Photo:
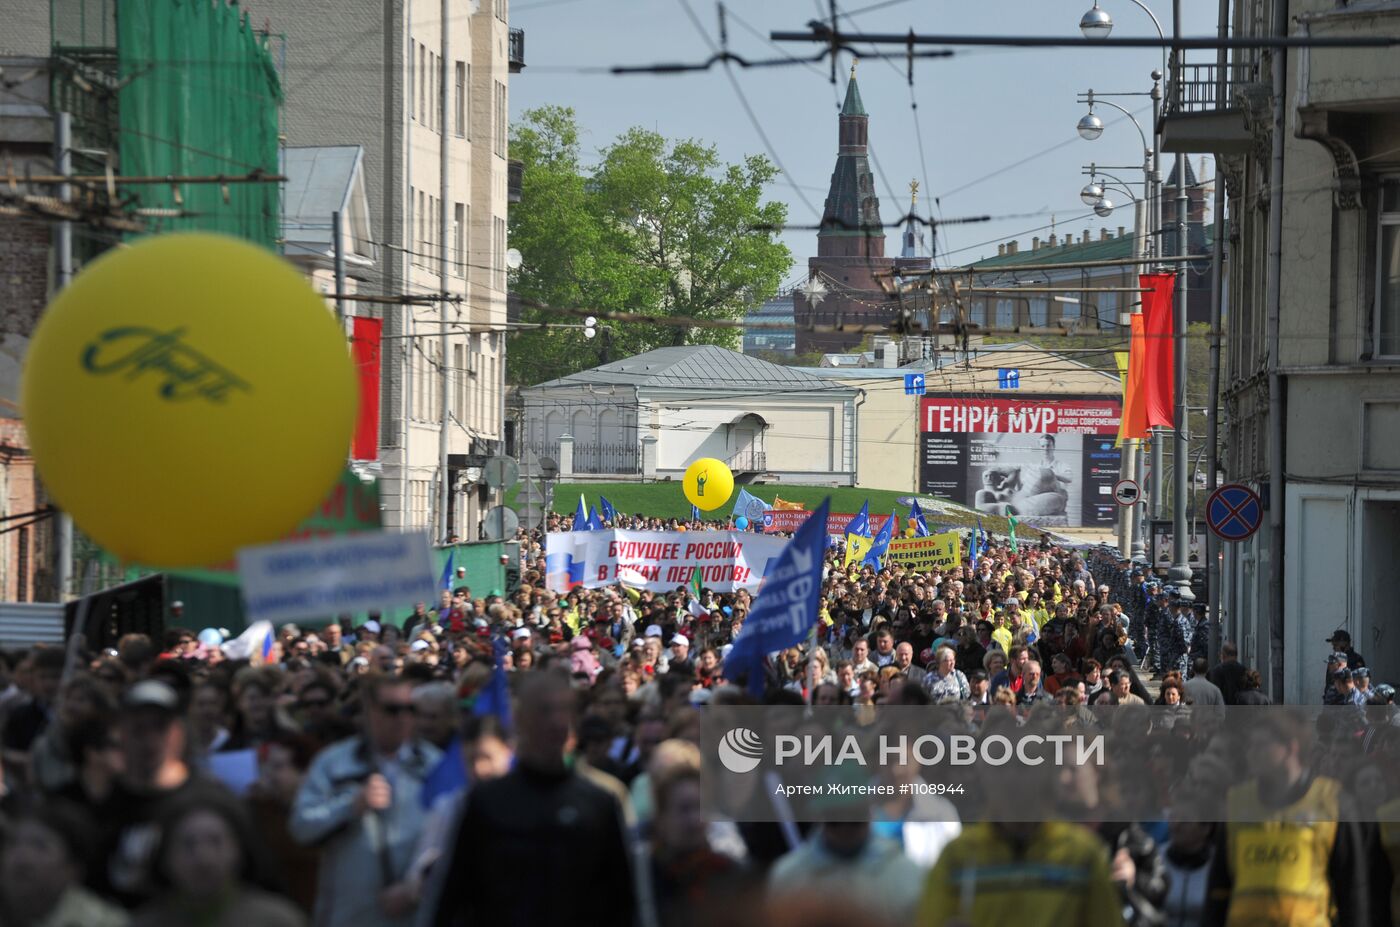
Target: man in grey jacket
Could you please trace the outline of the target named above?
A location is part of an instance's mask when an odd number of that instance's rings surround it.
[[[412,685],[402,677],[365,676],[362,686],[364,733],[328,746],[314,760],[292,808],[290,830],[294,840],[321,848],[322,854],[314,921],[318,927],[406,927],[413,919],[416,892],[405,880],[426,817],[420,801],[422,781],[441,756],[434,746],[414,739]]]

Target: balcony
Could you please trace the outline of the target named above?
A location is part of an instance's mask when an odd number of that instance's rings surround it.
[[[508,162],[508,176],[507,199],[509,204],[516,204],[520,202],[522,197],[523,175],[524,166],[522,161],[511,158]]]
[[[727,462],[731,470],[737,473],[760,473],[766,471],[766,451],[748,448],[739,451],[732,457]]]
[[[1164,108],[1159,125],[1163,152],[1226,154],[1248,153],[1254,144],[1246,114],[1268,105],[1269,85],[1260,81],[1257,64],[1232,63],[1225,66],[1223,94],[1220,85],[1221,68],[1215,64],[1196,64],[1175,61],[1170,65],[1172,77],[1167,84]]]
[[[525,37],[523,28],[511,28],[509,32],[508,51],[508,63],[510,73],[515,74],[523,70],[525,66]]]

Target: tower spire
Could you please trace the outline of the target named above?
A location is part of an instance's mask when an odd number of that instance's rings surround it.
[[[902,240],[901,258],[917,258],[923,243],[922,233],[916,228],[916,208],[919,185],[918,180],[911,180],[909,186],[911,197],[909,210],[906,220]]]
[[[818,256],[823,257],[884,257],[884,233],[879,213],[879,203],[869,162],[868,139],[868,116],[862,101],[853,65],[839,117],[839,142],[837,159],[825,205],[818,241]]]

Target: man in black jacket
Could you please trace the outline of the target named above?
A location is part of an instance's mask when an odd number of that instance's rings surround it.
[[[1238,659],[1238,650],[1235,644],[1228,642],[1221,645],[1221,662],[1207,673],[1206,679],[1220,689],[1226,705],[1235,705],[1237,693],[1243,688],[1243,683],[1248,670]]]
[[[556,924],[577,927],[630,925],[635,917],[634,883],[624,834],[622,812],[615,797],[574,772],[565,762],[564,751],[573,722],[574,696],[566,676],[542,671],[523,679],[517,715],[518,737],[515,769],[502,778],[478,784],[468,794],[434,924],[442,927],[488,924],[498,927]],[[540,873],[548,874],[548,890],[541,890]]]

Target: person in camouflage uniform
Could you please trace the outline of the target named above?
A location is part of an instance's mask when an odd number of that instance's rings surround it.
[[[1149,600],[1147,615],[1148,632],[1150,644],[1150,665],[1154,674],[1159,676],[1166,671],[1164,657],[1166,650],[1166,630],[1168,622],[1168,597],[1160,583],[1154,579],[1148,583]]]
[[[1130,633],[1137,654],[1146,659],[1148,651],[1147,609],[1150,603],[1144,582],[1145,578],[1141,567],[1134,567],[1130,578],[1129,601],[1123,603],[1125,611],[1130,614]]]
[[[1193,668],[1197,659],[1209,659],[1210,622],[1205,612],[1205,606],[1197,606],[1193,609],[1194,625],[1190,647],[1190,664]]]
[[[1163,673],[1178,672],[1185,679],[1189,668],[1191,643],[1195,628],[1195,624],[1190,608],[1180,600],[1179,595],[1173,590],[1169,610],[1164,620],[1163,665]]]

